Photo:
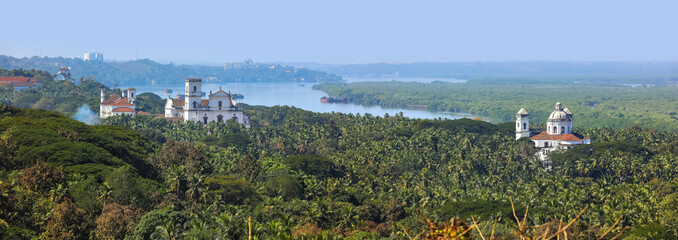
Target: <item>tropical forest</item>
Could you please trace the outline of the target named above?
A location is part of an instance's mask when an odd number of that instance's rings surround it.
[[[92,110],[97,111],[97,89],[102,88],[111,93],[120,93],[90,79],[83,79],[77,84],[46,79],[41,86],[19,92],[4,91],[0,112],[0,235],[5,239],[675,239],[678,235],[678,134],[670,120],[664,126],[648,124],[600,125],[577,124],[575,131],[591,139],[591,144],[551,153],[548,161],[541,161],[535,154],[538,150],[529,139],[515,140],[514,122],[493,123],[476,119],[410,119],[399,114],[382,116],[368,114],[316,113],[289,106],[253,106],[241,104],[251,120],[251,129],[232,121],[201,123],[176,121],[145,115],[109,117],[96,124],[89,125],[73,119],[75,101],[89,102]],[[45,73],[33,70],[5,70],[4,74],[40,76]],[[148,111],[161,111],[151,102],[155,97],[148,97]],[[653,119],[655,109],[648,109],[648,119]],[[596,94],[590,101],[606,97]]]

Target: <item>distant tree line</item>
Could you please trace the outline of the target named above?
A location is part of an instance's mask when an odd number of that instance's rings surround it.
[[[118,62],[105,62],[101,63],[84,61],[78,58],[48,57],[15,58],[10,56],[0,55],[0,68],[6,69],[23,68],[44,70],[55,74],[63,66],[70,67],[72,76],[79,78],[93,78],[100,82],[110,86],[115,84],[126,85],[177,83],[181,82],[187,77],[200,77],[207,81],[211,80],[223,82],[313,82],[336,81],[343,80],[339,75],[305,69],[299,69],[283,65],[262,63],[240,68],[227,68],[216,66],[161,64],[148,59],[133,60]]]

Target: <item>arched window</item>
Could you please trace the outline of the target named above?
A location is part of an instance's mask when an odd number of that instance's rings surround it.
[[[221,114],[217,116],[217,121],[219,122],[223,122],[223,117]]]
[[[196,92],[197,90],[197,86],[193,86],[193,92]]]
[[[235,116],[233,116],[232,119],[236,122],[238,122],[238,118]]]
[[[220,107],[221,109],[222,105],[222,101],[218,101],[218,107]]]
[[[517,126],[515,127],[520,128],[520,123],[517,123]]]
[[[563,126],[561,126],[561,133],[565,133],[565,127]]]
[[[209,117],[205,116],[203,117],[204,123],[205,124],[207,124],[208,118]]]
[[[197,103],[195,100],[193,103],[193,108],[197,108]]]
[[[132,99],[133,97],[134,99],[134,93],[130,93]]]
[[[553,134],[559,133],[557,131],[557,126],[554,126],[553,129]]]
[[[544,147],[548,147],[549,143],[548,145],[548,142],[544,142]]]
[[[527,124],[525,123],[523,123],[523,129],[527,129]]]

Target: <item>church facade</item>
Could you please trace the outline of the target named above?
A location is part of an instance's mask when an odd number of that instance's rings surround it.
[[[100,119],[106,118],[111,116],[130,115],[136,115],[137,111],[135,105],[136,88],[129,88],[123,90],[122,95],[112,95],[106,98],[104,90],[105,89],[101,89],[100,95],[101,99],[100,106]]]
[[[184,99],[176,99],[168,98],[165,107],[165,117],[168,118],[182,119],[184,121],[192,121],[199,122],[206,124],[212,121],[223,122],[231,119],[248,127],[250,126],[249,117],[243,112],[242,108],[238,107],[230,92],[226,92],[220,88],[216,91],[210,93],[207,99],[202,99],[202,91],[201,86],[202,80],[199,78],[186,78],[185,85],[185,92]]]
[[[529,114],[523,107],[516,115],[516,140],[527,136],[534,142],[535,146],[541,149],[538,154],[541,160],[546,160],[551,151],[562,149],[568,149],[580,144],[590,144],[590,139],[582,136],[573,132],[573,113],[567,108],[563,108],[560,102],[555,104],[555,109],[550,115],[547,121],[546,129],[530,129],[529,124]]]

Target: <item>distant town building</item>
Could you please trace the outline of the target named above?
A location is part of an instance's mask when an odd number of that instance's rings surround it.
[[[71,80],[71,78],[70,67],[62,67],[55,78],[55,80]]]
[[[530,129],[529,122],[529,113],[522,107],[516,115],[516,140],[527,136],[534,142],[535,146],[540,148],[539,155],[540,159],[546,160],[550,152],[561,149],[568,149],[580,144],[590,144],[590,139],[582,136],[573,132],[573,116],[571,111],[567,108],[563,108],[560,102],[556,102],[555,110],[551,113],[547,121],[547,125],[546,129]]]
[[[186,78],[185,83],[185,94],[183,99],[176,99],[168,98],[165,108],[165,118],[181,119],[184,121],[194,121],[206,124],[212,121],[221,122],[231,119],[248,127],[250,127],[249,118],[237,104],[233,99],[233,95],[229,92],[226,92],[220,88],[214,92],[210,92],[208,99],[202,99],[203,94],[201,88],[202,79],[198,78]]]
[[[106,99],[104,89],[102,89],[100,94],[101,98],[100,107],[100,118],[106,118],[111,116],[130,115],[132,116],[138,114],[135,106],[136,88],[129,88],[122,91],[122,96],[118,95],[112,95],[107,98]]]
[[[97,62],[103,62],[103,53],[93,52],[89,52],[91,53],[84,53],[84,58],[83,56],[84,61]]]
[[[225,62],[224,65],[224,70],[231,69],[235,69],[250,68],[254,66],[255,66],[253,60],[249,59],[247,59],[242,62]]]
[[[30,88],[30,87],[34,87],[38,85],[38,83],[37,79],[30,77],[0,77],[0,85],[7,85],[11,87],[15,91],[19,91]]]

